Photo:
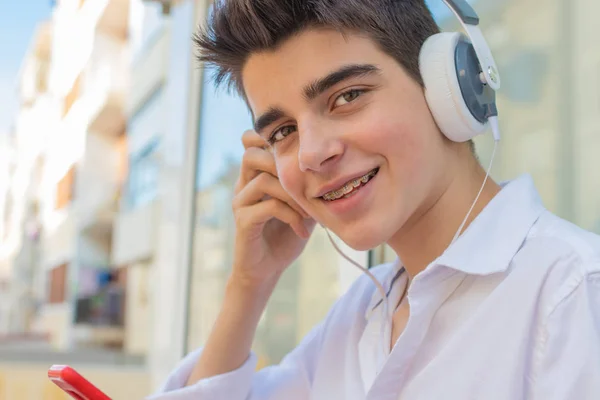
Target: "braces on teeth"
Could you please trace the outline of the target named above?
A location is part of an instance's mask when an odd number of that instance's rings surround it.
[[[326,194],[322,197],[326,200],[332,201],[342,197],[348,194],[361,185],[367,183],[376,173],[376,171],[373,171],[362,177],[348,183],[339,189]]]

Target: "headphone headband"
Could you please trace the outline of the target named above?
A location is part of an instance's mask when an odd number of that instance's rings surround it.
[[[482,69],[482,83],[486,83],[491,88],[496,91],[500,88],[501,82],[500,76],[496,64],[489,47],[479,27],[479,18],[476,12],[470,4],[464,0],[442,0],[455,15],[467,33],[472,44]]]
[[[464,0],[443,0],[444,3],[454,12],[458,19],[462,21],[465,24],[473,25],[475,26],[479,24],[479,16],[469,3]]]

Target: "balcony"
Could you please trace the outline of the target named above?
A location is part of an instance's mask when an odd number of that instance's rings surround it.
[[[42,241],[42,266],[46,269],[50,269],[59,265],[70,262],[74,258],[76,246],[75,223],[73,215],[70,211],[71,206],[56,212],[57,216],[61,218],[57,223],[45,231]]]
[[[10,278],[12,271],[12,266],[13,260],[16,255],[16,251],[12,250],[10,251],[6,251],[10,249],[8,249],[4,246],[0,246],[0,290],[2,290],[2,282],[7,282]]]
[[[101,15],[97,25],[97,31],[98,31],[123,41],[126,40],[128,33],[129,11],[129,0],[109,0]]]
[[[123,134],[126,124],[125,107],[129,82],[129,56],[126,45],[121,41],[101,33],[96,33],[92,53],[88,64],[84,72],[84,83],[86,100],[90,108],[90,123],[87,128],[91,132],[113,138],[117,137]]]
[[[148,99],[155,90],[164,82],[167,72],[167,63],[169,59],[169,30],[163,27],[156,35],[141,51],[136,57],[132,64],[131,87],[130,95],[128,105],[128,115],[133,115]]]
[[[153,258],[156,245],[156,239],[158,219],[157,217],[158,203],[155,201],[128,211],[121,211],[116,218],[112,246],[112,264],[116,266],[124,266],[135,262],[147,260]]]
[[[85,151],[85,156],[78,171],[78,180],[76,202],[76,208],[80,232],[88,239],[94,241],[96,246],[107,254],[107,263],[109,263],[113,226],[117,213],[120,199],[122,182],[125,178],[126,170],[126,151],[125,138],[121,137],[117,140],[98,135],[88,134],[86,138]]]
[[[109,263],[112,243],[113,225],[117,214],[118,206],[118,201],[116,197],[113,201],[109,201],[97,204],[91,207],[80,214],[81,217],[80,222],[81,234],[85,236],[85,239],[90,240],[94,245],[96,251],[101,251],[105,256],[100,257],[98,256],[93,260],[86,260],[83,254],[84,261],[91,262],[95,260],[101,260]]]
[[[32,105],[38,96],[46,92],[48,88],[48,80],[50,67],[50,63],[52,34],[50,23],[43,23],[38,28],[34,36],[34,40],[20,72],[20,81],[19,86],[21,99],[24,105]]]
[[[85,179],[79,187],[77,199],[75,203],[76,211],[80,233],[86,236],[86,238],[93,241],[108,254],[111,246],[113,226],[118,210],[119,200],[119,185],[117,181],[107,179],[111,176],[96,176],[90,173],[83,175]]]

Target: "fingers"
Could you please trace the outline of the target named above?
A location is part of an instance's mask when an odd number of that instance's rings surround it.
[[[245,186],[262,172],[265,172],[275,177],[278,176],[274,159],[271,153],[260,148],[254,147],[249,147],[243,155],[240,176],[240,184],[242,189]]]
[[[270,219],[275,218],[284,223],[289,225],[299,237],[306,239],[311,236],[304,223],[304,219],[293,209],[289,205],[278,199],[272,198],[265,201],[260,202],[250,207],[238,209],[236,213],[236,223],[238,227],[243,230],[250,230],[254,227],[268,222]]]
[[[251,181],[238,193],[233,202],[234,209],[236,209],[255,204],[265,199],[266,196],[277,199],[287,204],[304,218],[310,218],[304,211],[291,197],[282,187],[278,179],[271,175],[266,173],[261,173]]]
[[[233,207],[238,227],[242,229],[246,229],[266,223],[270,219],[275,218],[290,226],[299,237],[308,238],[310,234],[305,222],[309,217],[302,209],[289,195],[283,188],[278,178],[275,161],[266,141],[254,131],[250,130],[241,135],[245,151],[242,161],[240,176],[236,185],[236,195],[233,201]]]
[[[268,147],[268,142],[263,138],[259,134],[252,130],[248,130],[243,133],[242,138],[242,142],[246,150],[252,147],[256,147],[264,149]]]

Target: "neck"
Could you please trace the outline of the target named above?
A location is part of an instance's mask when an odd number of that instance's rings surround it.
[[[452,173],[452,177],[434,193],[421,209],[412,216],[398,233],[394,235],[388,244],[398,255],[411,279],[422,271],[432,262],[442,254],[450,244],[472,205],[480,189],[486,174],[482,167],[474,160],[459,173]],[[463,232],[500,190],[499,186],[489,177],[480,196],[463,228]]]

